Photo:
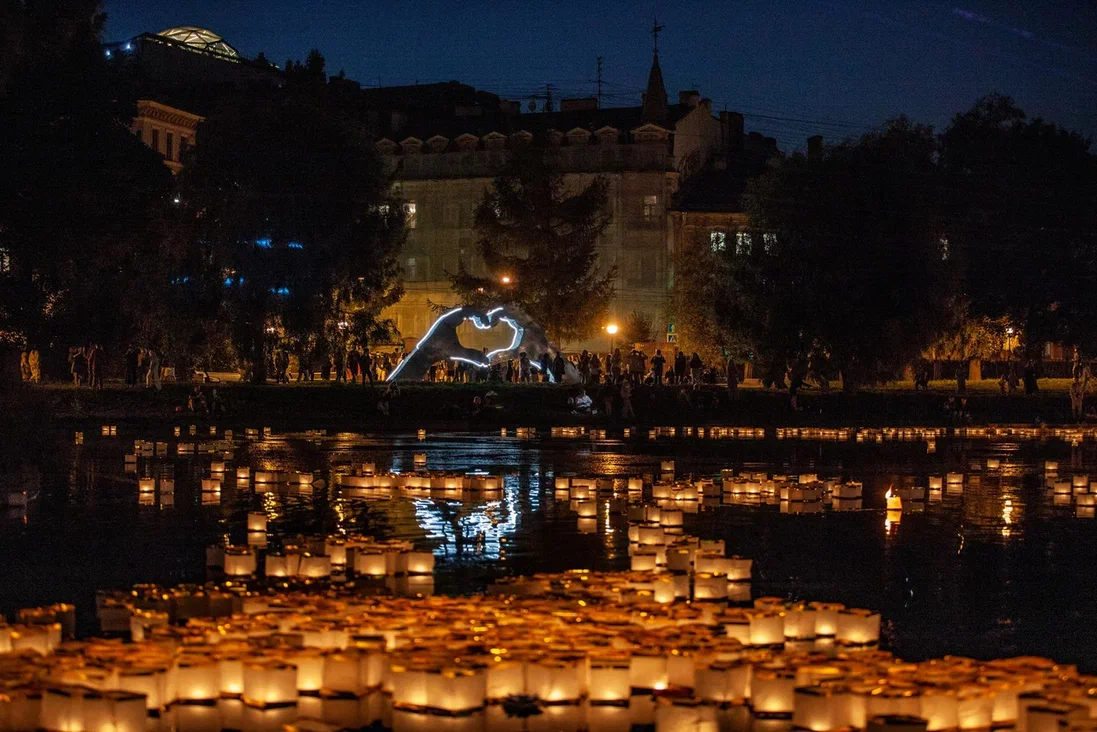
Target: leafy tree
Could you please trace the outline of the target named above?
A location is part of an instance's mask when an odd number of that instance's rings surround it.
[[[1091,291],[1097,275],[1097,163],[1088,139],[1039,119],[1028,119],[1009,97],[992,94],[978,101],[970,110],[956,116],[941,137],[941,161],[947,180],[947,235],[950,248],[965,267],[963,287],[970,298],[973,315],[994,318],[1006,317],[1023,332],[1027,351],[1038,355],[1042,341],[1062,341],[1084,345],[1092,353],[1097,346],[1097,330],[1093,326],[1097,311]]]
[[[698,231],[695,235],[684,241],[674,256],[674,285],[670,294],[669,317],[674,324],[679,348],[689,353],[696,352],[708,363],[721,363],[729,354],[741,359],[749,354],[749,347],[737,332],[729,328],[719,316],[718,306],[730,277],[730,261],[723,253],[729,244],[726,236],[715,248],[707,231]]]
[[[598,331],[614,295],[615,266],[604,270],[598,264],[597,241],[609,222],[607,210],[607,183],[598,177],[576,192],[543,151],[531,147],[514,151],[505,170],[494,181],[476,211],[475,223],[479,236],[479,249],[488,273],[484,276],[472,273],[463,261],[451,279],[455,292],[468,304],[508,303],[518,305],[545,328],[549,337],[558,343],[583,339]]]
[[[0,153],[5,173],[0,182],[0,243],[5,271],[0,272],[0,332],[10,342],[27,343],[41,350],[48,367],[49,349],[59,359],[66,346],[96,341],[115,354],[135,332],[135,309],[156,307],[156,291],[163,291],[173,248],[169,234],[172,180],[160,157],[135,138],[128,126],[135,111],[134,100],[98,44],[104,18],[98,11],[98,2],[67,0],[63,2],[6,4],[0,23],[3,34],[0,55]]]
[[[726,252],[730,274],[719,308],[725,327],[741,332],[761,352],[772,358],[825,358],[841,371],[846,389],[897,374],[951,325],[956,291],[953,263],[943,249],[937,212],[938,180],[935,158],[938,146],[931,130],[898,117],[877,132],[827,148],[817,160],[797,155],[751,182],[747,190],[753,231],[741,241],[730,242]]]
[[[625,322],[623,332],[623,340],[627,343],[636,343],[649,342],[654,339],[654,329],[652,317],[637,309],[633,309],[629,314]]]
[[[381,310],[401,297],[396,256],[405,236],[402,208],[390,197],[390,181],[375,149],[360,123],[324,105],[305,89],[234,99],[199,127],[195,161],[180,174],[182,202],[192,216],[191,233],[195,246],[194,285],[222,304],[236,350],[258,383],[265,380],[266,354],[280,337],[300,344],[321,337],[340,347],[350,337],[366,341],[387,338],[393,324],[380,318]]]

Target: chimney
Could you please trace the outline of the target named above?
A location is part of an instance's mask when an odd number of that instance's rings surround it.
[[[559,111],[564,112],[568,112],[586,110],[594,110],[598,109],[598,101],[596,97],[589,97],[587,98],[579,98],[561,99]]]
[[[821,159],[823,150],[823,136],[818,135],[807,138],[807,156],[809,160],[817,160]]]
[[[744,123],[743,115],[739,113],[723,111],[720,115],[721,120],[726,126],[728,138],[728,151],[740,151],[743,147]]]
[[[692,108],[697,106],[701,100],[701,96],[697,90],[685,90],[679,92],[679,104],[685,104]]]

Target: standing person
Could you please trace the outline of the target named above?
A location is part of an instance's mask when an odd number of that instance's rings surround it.
[[[563,384],[566,371],[566,362],[563,355],[558,351],[552,363],[552,370],[554,378],[557,384]]]
[[[508,383],[513,383],[515,379],[515,374],[514,359],[508,359],[506,371],[505,376],[505,381]]]
[[[539,363],[541,375],[541,380],[544,384],[552,380],[552,359],[549,353],[544,352]]]
[[[730,357],[727,362],[727,389],[730,398],[735,399],[738,395],[738,390],[739,380],[737,364],[735,362],[734,357]]]
[[[633,385],[637,385],[643,380],[644,364],[644,359],[642,353],[637,349],[633,348],[630,352],[628,358],[628,376]]]
[[[1069,390],[1069,394],[1071,403],[1072,417],[1077,421],[1081,421],[1083,414],[1083,405],[1086,388],[1086,381],[1080,378],[1075,378],[1071,384]]]
[[[588,361],[589,379],[590,384],[596,385],[600,382],[602,369],[600,357],[593,353],[591,353]]]
[[[368,378],[369,384],[371,388],[374,386],[373,359],[368,347],[366,344],[363,349],[360,359],[360,365],[362,372],[362,383],[364,387]]]
[[[1023,373],[1023,378],[1025,393],[1029,395],[1034,394],[1038,391],[1037,370],[1034,360],[1030,358],[1026,362]]]
[[[632,387],[628,379],[622,379],[620,387],[621,409],[621,417],[624,419],[635,419],[635,414],[631,403]]]
[[[591,357],[587,350],[584,349],[579,357],[578,368],[581,382],[584,386],[588,384],[590,380],[591,366]]]
[[[149,348],[149,369],[146,378],[146,388],[153,385],[158,392],[162,389],[161,379],[161,368],[159,354],[154,350]]]
[[[87,359],[87,366],[89,386],[93,389],[98,390],[102,390],[102,353],[98,344],[93,344],[88,348]]]
[[[84,376],[86,372],[86,361],[83,348],[81,347],[70,349],[70,369],[73,379],[73,385],[80,388]]]
[[[298,371],[296,380],[299,383],[303,381],[311,381],[311,359],[308,347],[301,348],[298,357]]]
[[[663,373],[666,361],[660,350],[662,349],[657,349],[655,355],[652,357],[651,362],[654,380],[654,385],[658,387],[663,385]]]
[[[125,384],[132,386],[137,384],[138,352],[137,348],[131,345],[124,354],[125,368]]]
[[[675,357],[674,364],[675,382],[680,385],[684,382],[688,371],[688,362],[686,357],[684,351],[679,350]]]
[[[519,359],[519,364],[518,377],[519,383],[529,383],[531,379],[530,373],[532,364],[526,352],[524,350],[520,352]]]
[[[357,383],[360,366],[360,355],[356,347],[351,349],[347,361],[349,373],[349,379],[351,383]]]
[[[956,390],[958,394],[962,394],[966,393],[966,382],[968,374],[968,358],[963,358],[959,363],[957,367],[955,376],[956,380]]]
[[[31,348],[28,358],[28,362],[30,373],[30,379],[32,383],[37,384],[41,383],[41,371],[40,356],[39,351],[35,348]]]
[[[341,346],[335,349],[334,358],[335,380],[338,383],[345,381],[345,371],[346,357],[345,348]]]
[[[613,352],[611,359],[611,365],[610,369],[614,382],[616,383],[620,380],[622,373],[622,359],[620,349],[616,348]]]
[[[20,354],[20,369],[21,381],[28,382],[31,380],[31,374],[29,362],[29,349],[23,349]]]
[[[615,387],[608,375],[605,383],[601,388],[600,396],[604,409],[604,413],[608,418],[612,418],[613,414],[613,406],[615,395]]]
[[[700,384],[704,365],[702,360],[697,352],[693,352],[692,356],[689,361],[689,367],[690,369],[692,382],[695,387]]]
[[[790,407],[792,411],[799,411],[798,400],[798,392],[803,386],[803,377],[800,368],[790,368],[788,375],[789,383],[788,389],[790,397]]]

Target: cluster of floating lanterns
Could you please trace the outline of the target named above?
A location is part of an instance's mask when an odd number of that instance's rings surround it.
[[[243,580],[251,578],[325,580],[334,576],[377,577],[413,575],[431,575],[434,570],[434,556],[431,552],[416,550],[412,542],[400,540],[379,540],[363,536],[350,536],[304,537],[284,541],[279,551],[260,551],[266,545],[267,516],[263,513],[248,513],[248,543],[244,545],[214,545],[207,548],[206,562],[208,568],[221,571],[226,577]]]
[[[1084,440],[1092,440],[1097,439],[1097,427],[1080,425],[1064,426],[989,425],[991,426],[968,426],[955,428],[954,433],[956,437],[971,439],[991,439],[1036,440],[1057,439],[1077,444]]]
[[[1073,503],[1075,507],[1075,515],[1080,518],[1094,518],[1097,511],[1097,476],[1091,476],[1087,474],[1060,474],[1058,461],[1045,461],[1045,488],[1054,505],[1069,505]]]
[[[777,440],[794,439],[832,441],[848,441],[853,431],[849,428],[829,428],[793,427],[789,428],[777,427],[776,432]]]
[[[414,472],[377,472],[375,463],[366,462],[349,474],[337,474],[334,481],[340,487],[343,494],[353,497],[390,497],[394,495],[402,495],[412,497],[429,497],[433,495],[444,497],[458,497],[466,493],[477,494],[489,499],[497,497],[503,486],[503,477],[482,472],[458,473],[426,470],[426,454],[416,453],[413,457]]]
[[[844,729],[967,730],[1013,727],[1023,730],[1092,730],[1097,710],[1097,679],[1041,658],[1019,658],[982,662],[955,656],[911,664],[878,649],[880,615],[835,604],[759,598],[750,606],[733,607],[724,599],[664,593],[668,573],[640,571],[607,573],[576,571],[500,581],[483,596],[414,598],[362,597],[343,592],[250,592],[237,587],[141,587],[104,596],[101,610],[124,609],[133,632],[131,640],[61,641],[63,619],[71,619],[71,605],[20,611],[35,623],[0,627],[0,729],[143,731],[156,721],[173,729],[275,729],[295,722],[298,729],[360,728],[375,723],[396,729],[515,729],[523,720],[510,716],[517,704],[536,714],[533,729],[626,729],[635,724],[662,730],[716,729],[729,719],[780,718],[797,728],[825,732]],[[31,642],[27,628],[41,628],[44,642]]]

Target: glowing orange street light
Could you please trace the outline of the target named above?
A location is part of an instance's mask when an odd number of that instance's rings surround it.
[[[606,324],[605,328],[606,332],[611,335],[615,335],[618,331],[618,325],[614,323]]]
[[[507,285],[511,284],[512,280],[510,276],[508,275],[503,275],[501,278],[501,283],[505,285]]]

